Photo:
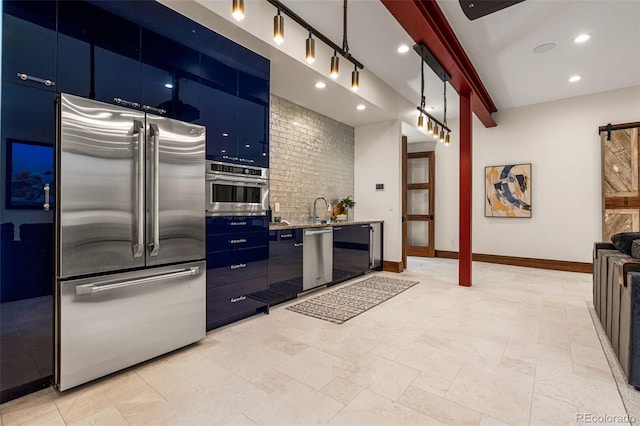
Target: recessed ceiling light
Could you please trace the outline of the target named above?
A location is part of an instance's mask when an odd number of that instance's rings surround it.
[[[589,40],[592,36],[592,34],[584,33],[585,34],[581,34],[574,38],[573,41],[576,43],[583,43]]]
[[[172,89],[173,87],[174,86],[170,83],[166,83],[164,86],[168,89]]]
[[[545,53],[550,51],[556,47],[556,43],[546,43],[536,46],[533,50],[533,52],[539,54]]]
[[[319,89],[322,89],[326,87],[326,83],[323,82],[323,81],[319,81],[315,83],[315,87]]]
[[[569,82],[576,82],[580,80],[581,80],[582,77],[579,75],[574,75],[569,78]]]
[[[398,48],[397,50],[398,52],[403,54],[408,52],[409,50],[409,46],[405,44],[401,44]]]
[[[356,106],[356,109],[359,110],[365,110],[366,108],[366,106],[362,104],[360,104]]]

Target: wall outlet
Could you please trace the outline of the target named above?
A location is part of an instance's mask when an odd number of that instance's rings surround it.
[[[278,202],[276,202],[274,207],[275,211],[275,212],[279,212],[280,210],[280,203]]]

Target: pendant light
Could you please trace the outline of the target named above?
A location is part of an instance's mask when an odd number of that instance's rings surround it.
[[[424,126],[424,122],[423,113],[425,106],[426,102],[424,94],[425,89],[424,74],[424,62],[421,57],[421,94],[419,110],[420,110],[420,115],[418,119],[418,128],[423,130]],[[431,121],[430,118],[428,124],[430,128],[431,125]]]
[[[306,41],[306,61],[311,64],[315,61],[315,41],[312,37],[312,33],[310,32],[309,31],[309,36],[307,40]]]
[[[354,92],[358,90],[359,88],[359,72],[356,65],[355,67],[354,65],[354,71],[352,71],[352,83],[351,88]]]
[[[232,15],[237,21],[241,21],[244,17],[244,0],[233,0],[232,7]]]
[[[431,120],[430,117],[428,123],[427,132],[431,135],[433,135],[434,129],[433,130],[433,125]]]
[[[448,146],[450,142],[450,132],[447,125],[447,120],[446,116],[447,110],[447,104],[446,91],[447,85],[446,80],[443,80],[443,84],[444,88],[443,91],[444,105],[443,126],[443,130],[441,130],[440,135],[440,142],[444,142],[446,146]],[[445,138],[444,132],[444,128],[446,127],[447,129],[447,133]]]
[[[284,40],[284,19],[281,15],[279,7],[277,10],[277,14],[274,18],[274,40],[277,44],[281,44]]]
[[[338,58],[337,53],[334,49],[334,54],[331,60],[330,76],[334,79],[338,79],[337,78],[339,74],[339,56]]]

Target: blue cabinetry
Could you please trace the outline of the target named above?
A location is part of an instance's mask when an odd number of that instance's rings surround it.
[[[270,304],[280,303],[294,298],[303,291],[303,228],[280,230],[273,230],[269,231],[269,298]]]
[[[132,102],[140,103],[140,27],[135,24],[83,1],[59,1],[58,6],[58,72],[57,91],[111,103],[117,98]]]
[[[201,115],[200,106],[200,56],[199,52],[151,31],[143,28],[141,34],[141,70],[142,74],[141,87],[141,102],[144,108],[151,107],[150,111],[179,120],[190,122],[197,122]]]
[[[3,1],[2,40],[2,79],[9,82],[19,82],[23,84],[52,92],[56,90],[56,84],[47,85],[43,83],[48,80],[55,84],[56,79],[56,2],[44,1]],[[21,80],[18,74],[22,74],[39,80]]]
[[[265,217],[207,217],[207,329],[211,329],[259,312],[268,312],[268,296],[267,267],[269,255],[268,236],[268,223]]]
[[[2,223],[0,227],[0,311],[2,315],[0,331],[0,403],[48,386],[53,370],[53,271],[54,211],[43,211],[45,184],[52,184],[55,134],[54,107],[55,93],[45,88],[33,87],[27,82],[22,84],[2,81],[2,148],[3,194]]]

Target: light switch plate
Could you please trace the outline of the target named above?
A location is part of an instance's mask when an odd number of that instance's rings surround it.
[[[280,204],[281,203],[277,202],[275,204],[275,212],[279,212],[280,210]]]

